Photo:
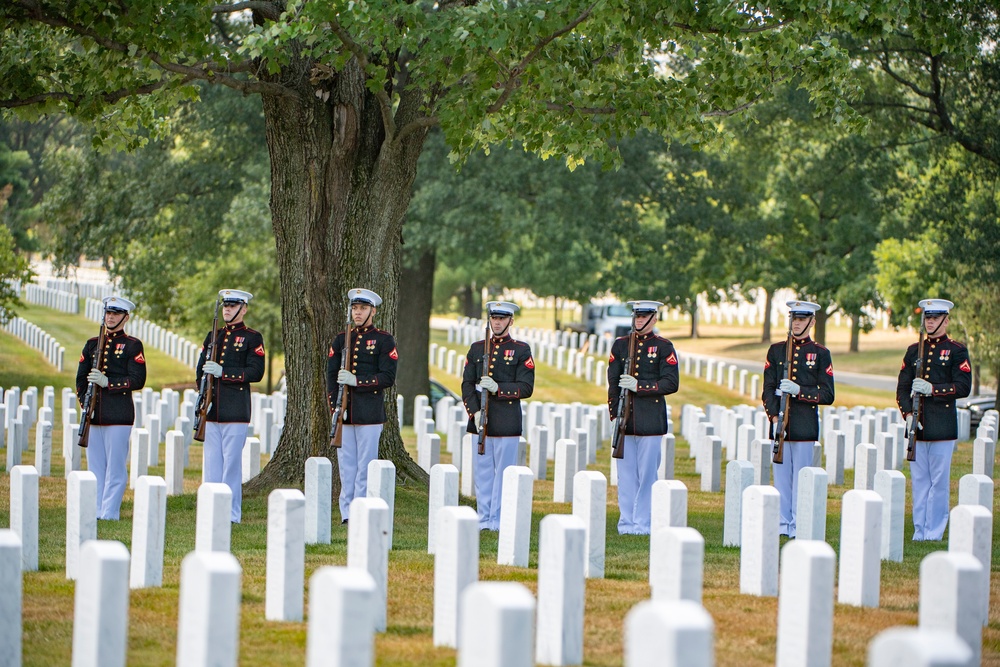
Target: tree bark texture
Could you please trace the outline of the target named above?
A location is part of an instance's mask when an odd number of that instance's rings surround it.
[[[826,344],[826,329],[829,316],[824,308],[821,308],[816,312],[815,317],[814,340],[818,343],[825,346]]]
[[[699,337],[698,326],[698,318],[699,314],[697,302],[696,298],[689,308],[690,318],[690,339],[696,339]]]
[[[363,74],[355,62],[322,85],[330,94],[326,102],[316,96],[316,86],[310,82],[311,62],[296,59],[270,78],[298,92],[298,97],[263,96],[267,140],[271,163],[271,211],[279,266],[288,407],[281,439],[268,465],[247,486],[248,493],[303,484],[306,458],[326,455],[337,469],[336,450],[330,446],[330,413],[326,393],[326,354],[335,335],[346,327],[347,290],[357,287],[371,288],[383,297],[374,324],[393,333],[397,319],[401,227],[426,131],[413,132],[403,141],[386,142],[383,122],[375,97],[365,89]],[[387,418],[379,448],[379,457],[393,461],[400,476],[428,479],[405,452],[397,424],[394,389],[385,392]],[[334,476],[334,498],[339,492],[339,477]]]
[[[861,318],[861,314],[855,314],[850,318],[851,326],[851,331],[849,347],[849,353],[855,353],[859,352],[859,344],[861,324],[860,325]]]
[[[765,302],[761,343],[770,344],[772,335],[771,312],[773,300],[773,290],[765,290],[766,297]]]
[[[416,258],[413,267],[405,265],[401,268],[399,284],[399,303],[397,314],[400,328],[397,341],[400,357],[397,374],[396,388],[412,407],[414,396],[429,395],[429,361],[428,357],[430,338],[429,319],[432,311],[433,285],[436,257],[433,250],[425,250]],[[404,424],[413,425],[412,410],[404,410]]]

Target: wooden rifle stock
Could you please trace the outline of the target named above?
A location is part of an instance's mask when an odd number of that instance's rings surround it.
[[[82,404],[82,417],[79,429],[77,445],[86,449],[89,443],[89,432],[94,413],[96,409],[97,399],[95,395],[97,391],[95,383],[89,382]],[[106,337],[106,328],[103,316],[93,362],[92,369],[102,370],[104,351]]]
[[[194,439],[204,443],[207,415],[213,400],[214,385],[209,374],[203,371],[200,385],[198,400],[195,412]],[[206,353],[206,361],[216,361],[215,357],[218,335],[218,316],[221,300],[217,298],[212,326],[212,338]]]
[[[920,423],[922,408],[922,394],[913,391],[912,396],[912,416],[910,428],[907,437],[907,445],[906,460],[913,462],[916,458],[916,432],[919,426],[922,428]],[[922,378],[925,350],[925,330],[922,313],[922,318],[919,336],[915,375],[916,378]]]
[[[624,452],[627,423],[631,417],[632,403],[632,392],[620,387],[618,402],[617,417],[612,439],[612,457],[618,459],[624,458]],[[626,373],[630,375],[634,374],[636,363],[636,346],[635,315],[633,314],[632,326],[629,339],[628,355],[624,363]]]
[[[782,392],[774,442],[772,461],[777,464],[783,464],[783,451],[789,419],[789,396],[787,392]],[[789,379],[790,369],[792,362],[794,340],[792,329],[792,316],[790,312],[789,317],[789,325],[786,343],[786,355],[782,379],[785,380]]]
[[[478,431],[478,455],[485,455],[485,442],[487,435],[487,429],[489,413],[489,400],[490,392],[484,389],[480,395],[481,404],[480,415],[480,423]],[[489,374],[489,363],[491,355],[490,345],[492,332],[490,326],[490,319],[488,311],[487,314],[486,328],[484,342],[484,352],[482,360],[482,368],[481,377]]]
[[[338,391],[333,410],[330,437],[330,446],[336,448],[342,447],[343,435],[343,424],[347,409],[347,401],[348,393],[345,384],[338,384]],[[341,370],[350,370],[351,344],[352,323],[350,304],[348,306],[347,326],[345,330],[344,344],[341,351]]]

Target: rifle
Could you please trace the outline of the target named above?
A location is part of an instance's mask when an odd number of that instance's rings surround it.
[[[487,435],[487,428],[489,413],[489,398],[490,392],[484,390],[481,393],[480,423],[478,433],[478,455],[485,455],[485,442]],[[484,343],[484,352],[482,360],[482,371],[481,376],[489,375],[489,364],[491,355],[490,344],[492,334],[491,330],[489,313],[487,312]]]
[[[90,382],[82,403],[82,418],[78,434],[78,446],[85,448],[89,446],[89,432],[97,402],[95,395],[96,390],[95,383]],[[103,356],[107,333],[104,318],[102,317],[101,327],[93,360],[92,368],[100,370],[103,365]]]
[[[195,414],[194,434],[193,439],[204,443],[207,415],[213,400],[213,390],[214,384],[210,379],[210,375],[203,372]],[[218,331],[218,319],[221,300],[217,298],[215,306],[215,310],[212,327],[212,337],[205,357],[206,361],[215,361],[215,353],[217,345]]]
[[[344,384],[338,384],[338,391],[334,406],[332,417],[330,436],[330,446],[336,448],[342,447],[343,431],[342,426],[347,413],[347,401],[348,393]],[[345,330],[344,343],[341,352],[341,370],[350,370],[349,366],[352,347],[350,338],[352,329],[351,307],[349,303],[348,308],[347,326]]]
[[[916,432],[918,428],[922,428],[920,421],[922,406],[922,394],[913,391],[912,396],[912,416],[911,427],[907,436],[907,447],[906,460],[913,462],[916,458]],[[922,377],[922,370],[924,361],[925,349],[925,326],[923,312],[921,318],[916,365],[915,377]]]
[[[620,459],[624,458],[625,434],[628,421],[631,417],[632,401],[631,392],[619,387],[619,392],[616,422],[612,437],[612,458]],[[625,371],[630,375],[634,372],[636,360],[635,350],[637,337],[635,327],[636,316],[633,312],[632,325],[629,336],[628,354],[624,362]]]
[[[780,403],[776,436],[774,440],[772,462],[778,464],[783,464],[783,451],[790,414],[788,403],[789,397],[788,392],[782,392]],[[792,362],[794,340],[792,328],[792,316],[790,312],[786,344],[786,356],[782,379],[785,380],[789,379],[790,369]]]

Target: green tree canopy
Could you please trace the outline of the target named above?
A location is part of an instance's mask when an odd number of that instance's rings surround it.
[[[395,325],[401,227],[427,128],[440,124],[457,158],[488,144],[518,142],[542,156],[564,156],[572,166],[591,154],[614,160],[613,142],[643,128],[696,145],[715,136],[717,118],[737,114],[769,96],[776,85],[796,79],[820,111],[839,121],[853,117],[846,100],[855,93],[848,54],[833,35],[851,31],[875,36],[892,29],[909,15],[909,0],[840,0],[771,4],[567,0],[558,4],[535,2],[332,2],[268,0],[220,4],[204,1],[57,4],[48,0],[12,0],[0,6],[0,80],[6,82],[0,105],[28,117],[59,110],[96,123],[98,145],[133,146],[146,141],[144,130],[156,133],[174,105],[198,95],[194,83],[202,81],[261,96],[271,168],[271,209],[280,274],[290,407],[281,444],[256,485],[301,481],[304,459],[311,454],[336,455],[326,444],[327,416],[321,352],[335,331],[348,288],[365,283],[387,299],[384,324]],[[423,476],[404,454],[390,414],[382,449],[405,475]]]

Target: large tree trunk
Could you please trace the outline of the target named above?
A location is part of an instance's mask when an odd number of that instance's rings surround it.
[[[829,316],[824,308],[820,308],[816,313],[814,335],[814,340],[818,343],[825,346],[826,344],[826,327]]]
[[[695,339],[699,338],[698,325],[699,309],[698,311],[697,297],[692,302],[689,311],[691,319],[690,332],[690,338]]]
[[[398,319],[400,326],[397,342],[401,360],[398,368],[396,386],[398,391],[412,406],[412,399],[419,395],[429,396],[429,367],[428,354],[430,333],[429,320],[432,309],[435,254],[433,250],[426,250],[414,259],[412,268],[404,263],[400,276]],[[404,410],[405,424],[413,424],[413,411]]]
[[[281,441],[266,468],[246,486],[249,493],[303,484],[305,460],[311,456],[327,456],[337,470],[336,450],[329,445],[330,413],[326,396],[326,353],[335,334],[344,329],[348,289],[355,287],[371,288],[384,299],[374,324],[392,332],[397,320],[401,226],[426,131],[411,132],[403,141],[386,142],[384,126],[376,99],[366,90],[359,66],[354,61],[332,79],[319,84],[331,94],[326,102],[315,94],[317,86],[309,82],[312,64],[298,59],[270,77],[299,92],[297,97],[263,96],[267,140],[271,162],[271,211],[279,267],[288,405]],[[403,446],[396,418],[395,390],[385,391],[387,417],[378,455],[395,463],[398,474],[426,481],[427,475],[410,459]],[[339,479],[335,475],[333,496],[339,493]]]
[[[762,334],[761,339],[761,343],[768,344],[771,342],[772,329],[771,318],[771,313],[773,297],[773,290],[765,290],[766,295],[764,313]]]
[[[850,318],[851,322],[851,331],[849,347],[849,353],[855,353],[859,352],[859,342],[861,326],[860,322],[861,318],[861,314],[855,314]]]

